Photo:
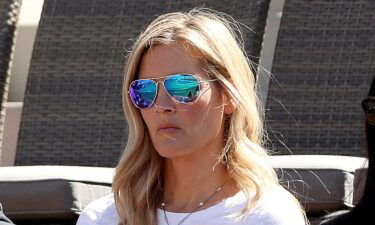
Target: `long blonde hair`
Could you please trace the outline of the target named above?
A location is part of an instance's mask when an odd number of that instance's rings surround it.
[[[157,208],[161,203],[163,176],[163,159],[156,152],[151,142],[150,137],[139,112],[132,104],[127,93],[130,82],[136,79],[137,71],[143,52],[154,45],[165,44],[182,43],[194,49],[200,56],[208,75],[220,81],[222,91],[229,95],[235,108],[232,114],[225,121],[225,145],[219,161],[225,163],[229,175],[250,200],[251,193],[256,192],[255,200],[259,199],[264,188],[278,186],[277,177],[272,167],[267,161],[267,153],[262,147],[263,134],[262,119],[259,113],[259,106],[255,91],[255,79],[250,67],[250,63],[244,50],[242,38],[235,33],[241,33],[238,24],[229,16],[207,9],[194,9],[187,12],[179,12],[164,14],[155,19],[137,39],[127,59],[123,89],[123,108],[129,128],[129,135],[126,147],[117,166],[113,184],[114,197],[120,220],[120,225],[134,225],[157,224]],[[255,201],[249,201],[242,213],[249,212]]]

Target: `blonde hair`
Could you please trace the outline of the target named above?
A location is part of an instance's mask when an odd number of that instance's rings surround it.
[[[255,91],[255,79],[250,67],[250,63],[245,53],[242,40],[235,32],[241,33],[238,24],[229,16],[207,9],[194,9],[188,12],[179,12],[164,14],[155,19],[137,39],[127,59],[123,89],[123,108],[129,128],[129,135],[127,145],[117,166],[113,184],[114,197],[121,225],[134,225],[157,224],[157,208],[161,203],[163,176],[163,159],[155,150],[151,142],[150,137],[139,112],[132,104],[127,93],[130,82],[136,79],[137,70],[143,53],[153,45],[162,44],[168,45],[178,43],[188,46],[200,55],[208,75],[219,80],[222,90],[233,100],[234,111],[225,121],[225,145],[219,161],[225,163],[229,175],[233,180],[238,188],[244,192],[249,201],[241,214],[249,211],[261,195],[263,189],[279,185],[277,177],[272,167],[267,161],[267,153],[262,146],[263,135],[262,119],[259,113],[259,106]],[[250,195],[256,190],[255,201],[250,201]]]

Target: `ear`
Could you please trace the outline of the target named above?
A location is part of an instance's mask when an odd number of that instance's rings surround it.
[[[230,96],[226,93],[223,93],[223,98],[224,110],[224,114],[228,115],[233,113],[235,107],[233,103],[233,101]]]

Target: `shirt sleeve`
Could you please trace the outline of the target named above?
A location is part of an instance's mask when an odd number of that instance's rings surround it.
[[[290,193],[283,188],[278,188],[278,190],[273,191],[270,193],[263,199],[261,201],[256,210],[258,214],[258,220],[257,225],[306,225],[305,219],[302,210],[299,206],[298,203]]]
[[[302,213],[301,213],[297,211],[293,212],[289,211],[288,212],[284,212],[280,211],[282,212],[268,212],[264,214],[258,224],[259,225],[304,225],[306,224],[303,216]]]
[[[117,215],[115,209],[114,211],[115,206],[114,205],[113,194],[108,195],[95,200],[85,207],[82,212],[77,221],[76,225],[102,225],[106,224],[110,225],[115,224],[116,219]]]
[[[80,215],[76,224],[77,225],[94,225],[96,224],[95,220],[91,217],[90,216],[88,212],[86,211],[82,211],[81,215]]]
[[[76,225],[98,225],[98,221],[99,221],[101,216],[100,209],[100,202],[97,201],[99,200],[95,200],[95,201],[91,203],[86,207],[84,209],[79,217]]]

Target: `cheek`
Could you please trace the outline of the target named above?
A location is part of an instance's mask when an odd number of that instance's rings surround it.
[[[140,113],[143,120],[149,129],[152,127],[152,122],[154,117],[155,118],[151,110],[140,110]]]
[[[205,135],[209,133],[216,135],[220,130],[222,124],[223,116],[223,107],[221,107],[221,103],[218,101],[208,101],[205,99],[199,99],[197,102],[189,107],[184,107],[185,109],[183,118],[185,125],[189,127],[191,131],[197,134],[201,134]]]

